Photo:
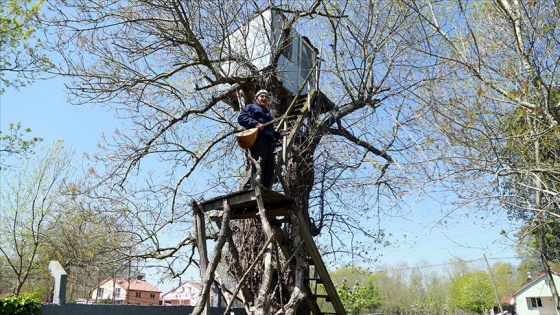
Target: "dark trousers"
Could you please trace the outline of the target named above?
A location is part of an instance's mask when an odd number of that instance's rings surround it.
[[[275,163],[274,152],[273,140],[267,139],[262,137],[258,137],[254,145],[250,149],[251,157],[258,161],[260,157],[261,161],[260,164],[262,172],[261,178],[263,187],[268,188],[272,187],[274,172]],[[253,164],[251,170],[251,186],[255,188],[256,168]]]

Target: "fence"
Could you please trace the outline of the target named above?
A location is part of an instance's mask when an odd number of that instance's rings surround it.
[[[53,304],[45,304],[41,305],[41,315],[128,315],[132,314],[137,315],[187,315],[192,313],[194,306],[150,306],[128,305],[79,304],[66,304],[65,301],[66,292],[67,274],[58,261],[51,261],[48,268],[55,279],[55,285],[53,297]],[[209,310],[210,315],[220,315],[224,314],[225,308],[211,308]],[[233,309],[229,315],[246,315],[245,309]]]
[[[43,304],[41,307],[41,314],[44,315],[132,315],[184,315],[191,314],[194,309],[194,306],[148,306],[126,305],[106,305],[70,304]],[[210,315],[220,315],[224,314],[225,308],[210,308]],[[245,309],[235,309],[230,312],[231,315],[246,315]]]

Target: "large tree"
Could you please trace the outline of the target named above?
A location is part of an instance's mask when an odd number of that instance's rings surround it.
[[[542,270],[547,273],[547,277],[552,278],[551,265],[560,263],[558,248],[560,233],[558,222],[560,215],[560,201],[557,197],[560,186],[560,175],[557,171],[557,166],[560,161],[559,128],[550,128],[546,122],[540,114],[522,109],[516,109],[506,116],[503,123],[505,131],[509,136],[504,150],[508,163],[511,167],[521,171],[513,173],[504,180],[504,189],[508,194],[506,206],[512,215],[523,219],[526,223],[518,234],[521,243],[531,247],[526,253],[536,253],[540,266],[537,270]],[[536,103],[544,105],[548,102],[554,104],[560,102],[557,87],[547,97],[551,100],[545,101],[538,89],[534,89]],[[556,286],[552,280],[551,289],[556,299],[556,304],[560,308]],[[560,106],[555,106],[549,111],[556,116],[560,115]],[[532,170],[527,173],[526,169]]]
[[[171,274],[178,275],[191,260],[193,224],[188,210],[191,200],[230,191],[241,183],[244,176],[242,153],[231,136],[238,128],[235,121],[239,107],[231,105],[231,95],[242,94],[247,103],[258,88],[266,88],[279,97],[279,85],[275,79],[278,59],[289,40],[287,36],[273,51],[271,67],[257,70],[247,58],[249,51],[238,52],[230,47],[229,34],[242,27],[257,13],[269,7],[287,17],[280,28],[282,34],[290,34],[290,29],[296,29],[320,49],[322,64],[320,87],[336,106],[328,112],[311,114],[306,120],[286,161],[285,177],[287,190],[295,201],[294,210],[301,212],[316,229],[331,248],[329,252],[366,258],[378,246],[382,232],[373,219],[390,210],[383,207],[384,201],[397,199],[412,186],[421,187],[413,174],[417,157],[414,148],[423,141],[420,131],[411,124],[417,117],[406,101],[414,90],[439,74],[425,70],[430,61],[410,52],[409,46],[416,41],[409,29],[416,20],[410,16],[409,9],[393,1],[272,1],[104,1],[100,3],[49,0],[49,26],[55,27],[58,35],[51,43],[63,59],[58,70],[76,79],[69,87],[75,104],[97,103],[115,110],[116,115],[124,121],[124,127],[104,143],[105,154],[99,157],[100,176],[108,188],[102,198],[126,201],[112,213],[131,227],[145,249],[144,258],[166,259]],[[226,73],[221,66],[231,61],[246,66],[247,73]],[[253,225],[240,226],[237,235],[255,236]],[[271,107],[279,115],[284,109],[277,96]],[[389,171],[397,157],[400,165],[393,172]],[[291,308],[297,308],[301,298]]]
[[[524,141],[524,149],[517,147],[517,152],[529,150],[538,138],[558,139],[557,129],[560,120],[557,110],[559,105],[555,92],[557,84],[558,46],[556,24],[559,12],[557,2],[551,1],[540,2],[508,1],[479,2],[462,0],[452,4],[444,4],[436,1],[414,2],[404,1],[424,23],[417,24],[421,31],[429,33],[423,47],[418,53],[437,61],[432,70],[447,73],[443,80],[435,81],[425,89],[418,90],[415,100],[426,105],[423,114],[426,131],[432,132],[434,146],[431,152],[434,158],[442,160],[441,177],[455,179],[452,183],[469,183],[465,185],[452,187],[462,198],[488,205],[488,201],[495,201],[494,192],[498,190],[504,203],[512,202],[519,205],[522,194],[511,195],[504,188],[506,179],[523,177],[532,178],[541,173],[556,176],[558,170],[545,164],[540,168],[536,167],[533,154],[533,163],[528,163],[529,154],[522,157],[505,150],[505,146]],[[512,128],[505,125],[505,117],[514,113],[521,119],[539,119],[543,132],[531,136],[531,130],[526,128],[522,133],[512,134]],[[529,191],[546,193],[553,200],[558,187],[537,187],[533,184],[527,183]],[[488,183],[485,188],[470,185],[473,180]],[[446,143],[440,143],[436,139],[446,139]]]

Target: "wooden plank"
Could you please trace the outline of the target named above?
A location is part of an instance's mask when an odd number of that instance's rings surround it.
[[[254,191],[241,191],[226,195],[217,197],[200,203],[201,208],[205,212],[212,210],[223,210],[223,200],[227,198],[227,200],[231,210],[237,207],[245,207],[249,205],[254,202]]]
[[[289,216],[291,208],[287,208],[278,208],[270,210],[267,210],[267,216],[270,221],[276,221],[280,220],[279,217],[284,217]],[[231,216],[231,220],[238,219],[248,219],[257,218],[257,211],[240,211],[238,209],[234,211],[233,210]],[[213,210],[207,212],[209,217],[213,221],[221,221],[222,210]]]
[[[223,210],[223,200],[227,199],[229,206],[234,214],[236,209],[252,209],[255,213],[257,208],[256,203],[256,198],[254,189],[250,190],[245,190],[236,192],[226,195],[217,197],[201,202],[200,206],[204,212],[215,210]],[[262,191],[263,202],[267,205],[267,210],[271,210],[282,207],[286,208],[292,204],[293,200],[289,197],[280,193],[264,188]]]

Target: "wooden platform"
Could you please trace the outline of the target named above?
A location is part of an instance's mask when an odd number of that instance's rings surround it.
[[[240,219],[255,218],[257,215],[257,206],[255,193],[254,189],[250,189],[234,192],[230,194],[216,197],[199,203],[199,205],[204,212],[212,212],[210,218],[220,217],[224,201],[226,199],[231,210],[231,219]],[[285,216],[289,214],[293,201],[290,197],[274,191],[264,188],[262,190],[262,197],[263,201],[266,206],[267,213],[269,217]]]
[[[313,315],[347,315],[319,251],[301,213],[297,212],[297,220],[304,224],[298,224],[301,240],[308,256],[308,260],[305,264],[306,272],[303,289],[307,294],[306,303]],[[223,216],[223,206],[226,199],[231,212],[231,219],[239,219],[256,218],[258,209],[254,189],[249,189],[213,198],[199,203],[199,206],[211,220],[220,224]],[[291,198],[283,194],[264,188],[262,188],[262,197],[266,210],[267,216],[271,223],[276,222],[289,221],[293,202]],[[279,245],[284,257],[294,257],[294,250],[292,242],[286,240],[279,224],[272,224]],[[323,301],[335,311],[333,312],[322,310],[318,299]],[[317,285],[322,285],[324,294],[318,294]],[[295,270],[294,260],[290,259],[290,269]]]

